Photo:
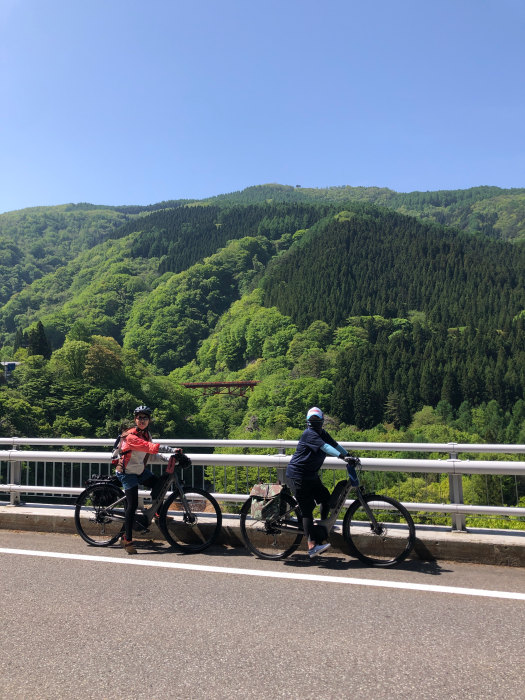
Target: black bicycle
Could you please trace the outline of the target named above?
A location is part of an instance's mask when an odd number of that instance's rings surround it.
[[[149,507],[137,511],[133,526],[134,532],[147,533],[154,518],[168,542],[175,548],[186,553],[200,552],[212,545],[219,535],[222,524],[222,513],[219,505],[213,496],[205,490],[192,486],[186,486],[174,470],[175,458],[171,457],[167,469],[173,469],[172,474],[167,474],[161,490]],[[124,516],[126,498],[117,477],[101,477],[95,476],[88,480],[88,486],[78,497],[75,510],[75,523],[78,534],[89,544],[95,546],[110,546],[120,538],[124,531]],[[184,466],[192,465],[187,457]]]
[[[347,508],[343,518],[342,533],[351,554],[366,564],[376,567],[388,567],[400,563],[410,554],[415,542],[415,526],[412,518],[406,508],[393,498],[367,491],[364,486],[358,485],[355,491],[356,497]],[[298,549],[303,538],[302,515],[298,504],[287,486],[267,484],[255,486],[241,510],[240,529],[245,546],[255,555],[264,559],[283,559]],[[343,480],[336,485],[331,496],[329,517],[316,522],[317,527],[325,528],[326,536],[332,531],[352,488],[350,480]],[[359,476],[362,468],[358,458],[353,459]]]

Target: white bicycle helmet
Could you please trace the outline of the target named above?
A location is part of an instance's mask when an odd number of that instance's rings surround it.
[[[324,422],[324,415],[321,409],[317,407],[313,407],[308,410],[306,417],[307,424],[311,426],[313,424],[316,426],[318,426]]]

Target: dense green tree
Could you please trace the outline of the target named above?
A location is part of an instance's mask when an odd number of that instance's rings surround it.
[[[387,400],[385,406],[384,417],[386,421],[393,424],[394,429],[398,430],[403,426],[407,426],[410,421],[410,414],[405,396],[396,392],[390,391],[387,396]]]
[[[67,340],[72,341],[76,340],[77,341],[90,342],[92,335],[91,331],[84,320],[79,319],[74,322],[66,337]]]
[[[93,428],[85,418],[71,418],[67,416],[58,416],[53,423],[52,430],[54,436],[61,438],[79,438],[89,436]]]
[[[90,384],[95,385],[103,385],[108,387],[117,386],[122,383],[123,377],[123,370],[121,358],[108,348],[98,344],[94,344],[90,346],[86,356],[84,368],[82,372],[82,377]]]
[[[488,404],[484,404],[472,410],[472,420],[474,430],[479,434],[489,443],[495,443],[504,441],[505,437],[505,418],[502,410],[497,401],[491,400]]]
[[[73,379],[81,379],[86,365],[86,360],[90,347],[88,342],[77,340],[71,340],[64,343],[63,347],[58,350],[53,354],[52,361],[52,365],[57,371],[65,373]]]
[[[11,392],[4,391],[0,391],[0,435],[5,437],[18,436],[34,436],[50,434],[50,427],[46,419],[46,412],[41,406],[37,406]]]

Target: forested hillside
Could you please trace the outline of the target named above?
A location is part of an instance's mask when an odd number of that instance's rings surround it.
[[[157,406],[157,428],[180,436],[197,434],[215,437],[294,437],[303,424],[305,408],[314,403],[327,409],[332,428],[342,440],[384,436],[394,439],[525,442],[525,294],[524,191],[484,187],[461,191],[399,194],[382,188],[329,188],[323,191],[269,184],[199,202],[168,201],[147,207],[106,207],[79,205],[32,209],[0,215],[1,276],[0,337],[2,359],[22,362],[0,389],[0,434],[108,435],[132,408],[143,401]],[[260,381],[246,398],[201,397],[179,386],[183,381],[244,379]]]
[[[129,221],[143,214],[168,208],[172,209],[185,204],[185,199],[146,206],[108,206],[88,204],[70,204],[53,207],[37,207],[0,214],[0,304],[5,303],[15,293],[25,288],[28,284],[65,265],[83,251],[90,250],[108,239],[122,236],[118,231]]]
[[[263,282],[265,305],[277,305],[283,313],[289,314],[301,328],[317,319],[327,320],[331,327],[340,325],[347,316],[374,315],[407,317],[414,310],[424,313],[432,325],[459,326],[485,324],[493,328],[506,328],[515,315],[522,310],[524,302],[522,276],[525,266],[525,246],[515,246],[511,251],[508,244],[454,232],[382,209],[370,207],[363,211],[342,211],[323,226],[322,233],[312,230],[287,252],[270,263]]]
[[[426,219],[472,233],[508,240],[525,240],[525,189],[504,189],[486,186],[472,188],[465,190],[446,190],[427,192],[398,193],[387,188],[369,187],[335,187],[314,189],[279,185],[264,185],[248,188],[242,191],[212,198],[210,202],[233,202],[241,204],[249,204],[255,202],[328,202],[343,206],[345,202],[366,202],[381,206],[419,218]]]
[[[81,251],[90,249],[103,241],[127,219],[126,215],[113,210],[93,207],[77,207],[72,205],[58,207],[34,208],[0,215],[0,304],[7,302],[13,295],[35,280],[40,278],[75,257]]]
[[[24,287],[0,308],[0,343],[12,347],[15,333],[41,320],[52,346],[59,347],[73,323],[80,319],[95,333],[104,333],[122,341],[133,303],[137,300],[141,324],[149,326],[156,321],[150,313],[140,314],[140,307],[149,305],[148,299],[138,300],[165,280],[171,289],[179,280],[169,281],[172,273],[185,272],[181,280],[198,275],[197,286],[206,272],[192,267],[223,248],[227,242],[249,236],[258,236],[273,242],[271,252],[258,254],[265,260],[259,260],[255,251],[247,264],[244,277],[253,277],[255,270],[260,271],[272,254],[290,245],[293,231],[310,226],[335,208],[326,205],[265,204],[256,206],[238,207],[187,206],[182,208],[171,207],[127,220],[122,226],[111,231],[110,239],[83,252],[69,262],[58,266],[46,276]],[[199,318],[199,297],[207,298],[212,291],[222,297],[221,313],[238,295],[232,297],[227,288],[218,290],[216,278],[211,277],[190,303],[170,309],[178,316]],[[179,329],[184,338],[181,342],[195,342],[210,330],[214,317],[210,317],[196,337],[184,336],[184,326]],[[136,343],[135,321],[131,320],[132,345]],[[152,349],[139,343],[146,357],[151,358]],[[174,315],[168,327],[169,333],[178,326]],[[166,363],[160,360],[156,366],[166,369]]]

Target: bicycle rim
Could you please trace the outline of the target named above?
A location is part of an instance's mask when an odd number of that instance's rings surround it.
[[[75,510],[75,524],[77,532],[88,544],[95,546],[108,546],[116,542],[124,529],[124,504],[119,504],[118,508],[107,507],[124,497],[123,492],[114,486],[102,484],[95,484],[84,491],[78,498]]]
[[[179,493],[174,491],[164,503],[159,516],[159,526],[167,540],[172,546],[184,552],[191,553],[202,551],[211,545],[217,538],[220,532],[222,523],[222,513],[217,501],[207,492],[201,489],[192,487],[184,487],[184,493],[190,512],[186,512]]]
[[[302,516],[294,499],[287,494],[281,494],[281,501],[286,505],[286,512],[276,519],[268,520],[253,518],[251,512],[252,498],[248,499],[244,504],[241,511],[240,530],[245,546],[258,557],[264,559],[281,559],[287,557],[298,548],[303,537],[302,533],[292,531],[282,530],[281,526],[286,522],[292,527],[298,528],[302,520]]]
[[[377,567],[386,567],[394,565],[404,560],[413,548],[415,539],[415,527],[412,519],[405,507],[394,499],[376,494],[367,494],[364,498],[371,510],[377,522],[375,527],[358,499],[349,507],[343,522],[343,535],[348,544],[351,553],[366,564]]]

